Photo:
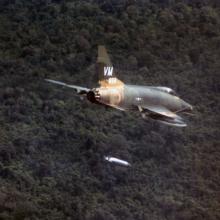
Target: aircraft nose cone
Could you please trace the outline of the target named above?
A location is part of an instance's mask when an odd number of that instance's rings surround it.
[[[186,102],[184,102],[183,106],[183,110],[184,108],[186,112],[191,112],[193,110],[193,106]]]
[[[192,111],[193,110],[193,106],[188,103],[187,104],[187,109],[188,111]]]

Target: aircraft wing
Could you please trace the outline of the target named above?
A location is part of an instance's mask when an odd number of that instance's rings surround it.
[[[161,106],[142,106],[140,107],[144,110],[147,110],[151,112],[151,113],[155,113],[161,115],[171,118],[178,118],[179,116],[174,113],[175,112],[172,112],[166,108]]]
[[[81,95],[84,94],[88,93],[90,90],[89,88],[82,87],[74,85],[67,84],[63,82],[58,81],[49,79],[45,79],[45,81],[59,85],[70,88],[74,89],[77,93]]]
[[[160,106],[144,106],[146,107],[142,107],[138,108],[143,110],[141,111],[144,115],[144,111],[146,111],[150,112],[149,117],[151,117],[151,118],[159,121],[165,124],[166,124],[179,127],[183,127],[187,126],[187,125],[180,116],[169,110],[164,107]]]

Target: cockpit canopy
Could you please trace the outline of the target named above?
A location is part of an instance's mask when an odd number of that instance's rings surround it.
[[[173,89],[166,87],[151,87],[153,88],[164,92],[168,93],[172,95],[177,95],[175,91]]]

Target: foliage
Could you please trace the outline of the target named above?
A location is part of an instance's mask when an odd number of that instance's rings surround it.
[[[220,72],[219,58],[220,34],[220,6],[217,0],[198,1],[120,0],[70,0],[66,1],[56,0],[29,1],[25,0],[7,1],[0,1],[0,219],[55,219],[98,220],[133,219],[137,220],[150,219],[179,219],[183,220],[198,219],[214,220],[220,218],[219,184],[220,160],[219,144]],[[186,100],[195,106],[195,115],[188,118],[189,127],[181,129],[164,126],[150,120],[143,121],[139,115],[121,112],[100,107],[74,97],[72,91],[47,84],[43,78],[50,78],[84,86],[96,87],[94,63],[98,44],[105,44],[118,71],[119,78],[128,83],[148,85],[161,85],[173,88]],[[132,163],[132,168],[113,166],[103,160],[103,155],[110,155],[125,159]]]

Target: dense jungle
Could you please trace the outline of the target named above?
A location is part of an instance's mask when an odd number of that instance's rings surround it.
[[[220,61],[220,2],[215,0],[54,0],[0,0],[0,220],[66,220],[220,220]],[[188,126],[184,128],[170,127],[149,119],[143,120],[139,114],[119,111],[96,105],[76,97],[73,90],[46,83],[43,79],[48,78],[73,84],[92,88],[97,86],[96,62],[98,44],[105,44],[117,73],[118,78],[129,84],[163,86],[173,88],[179,96],[194,106],[193,116],[185,116]],[[108,163],[103,159],[106,154],[129,161],[133,166],[124,167]]]

